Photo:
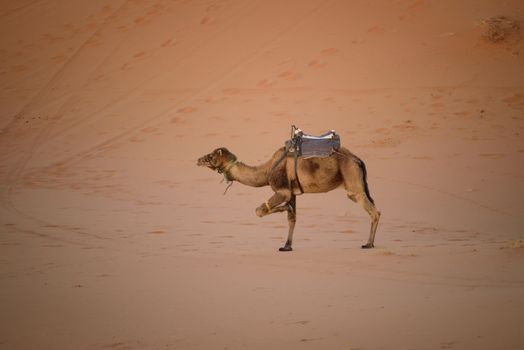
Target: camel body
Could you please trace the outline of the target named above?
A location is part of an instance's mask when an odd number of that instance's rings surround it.
[[[361,205],[371,217],[371,226],[368,241],[362,248],[374,248],[374,241],[380,215],[369,192],[367,181],[367,172],[364,162],[348,150],[342,147],[328,157],[298,158],[297,173],[295,174],[295,160],[293,156],[288,156],[278,163],[285,151],[283,147],[276,151],[269,161],[257,166],[250,166],[238,161],[235,155],[225,148],[221,147],[202,157],[198,161],[198,166],[204,166],[223,174],[227,180],[240,182],[245,185],[254,187],[271,186],[274,194],[256,209],[256,214],[261,217],[274,213],[286,211],[288,215],[289,230],[286,244],[278,250],[283,251],[292,251],[293,234],[296,221],[296,197],[304,193],[323,193],[331,191],[342,186],[351,200]],[[297,175],[304,192],[301,191],[297,181]]]

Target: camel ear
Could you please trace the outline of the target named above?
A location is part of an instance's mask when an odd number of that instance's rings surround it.
[[[222,149],[218,149],[218,152],[217,152],[219,156],[222,156]]]

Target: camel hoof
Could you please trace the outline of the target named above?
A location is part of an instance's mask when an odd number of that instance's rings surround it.
[[[260,207],[256,208],[256,215],[259,217],[263,217],[265,215],[264,208]]]
[[[374,244],[370,243],[368,243],[366,244],[361,246],[362,249],[367,249],[374,248]]]
[[[293,250],[291,246],[286,246],[279,248],[279,251],[291,251]]]

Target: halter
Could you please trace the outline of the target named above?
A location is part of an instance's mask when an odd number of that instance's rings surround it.
[[[235,159],[230,161],[221,169],[220,168],[216,168],[217,172],[224,175],[224,177],[223,181],[226,181],[227,186],[223,194],[224,195],[226,194],[229,188],[233,185],[233,181],[230,176],[229,172],[238,162],[239,161]]]

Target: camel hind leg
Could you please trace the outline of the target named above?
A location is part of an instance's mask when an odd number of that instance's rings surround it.
[[[381,213],[377,209],[369,192],[367,181],[367,172],[364,164],[359,158],[353,162],[348,162],[341,167],[341,171],[344,178],[344,184],[347,192],[348,198],[357,203],[360,204],[370,217],[371,221],[370,234],[367,243],[361,247],[364,248],[373,248],[376,233]]]
[[[380,217],[381,213],[376,208],[374,204],[364,192],[364,195],[358,195],[356,198],[356,202],[361,205],[370,217],[371,221],[371,226],[368,241],[365,245],[362,245],[362,248],[366,249],[367,248],[374,248],[374,243],[376,232]]]

